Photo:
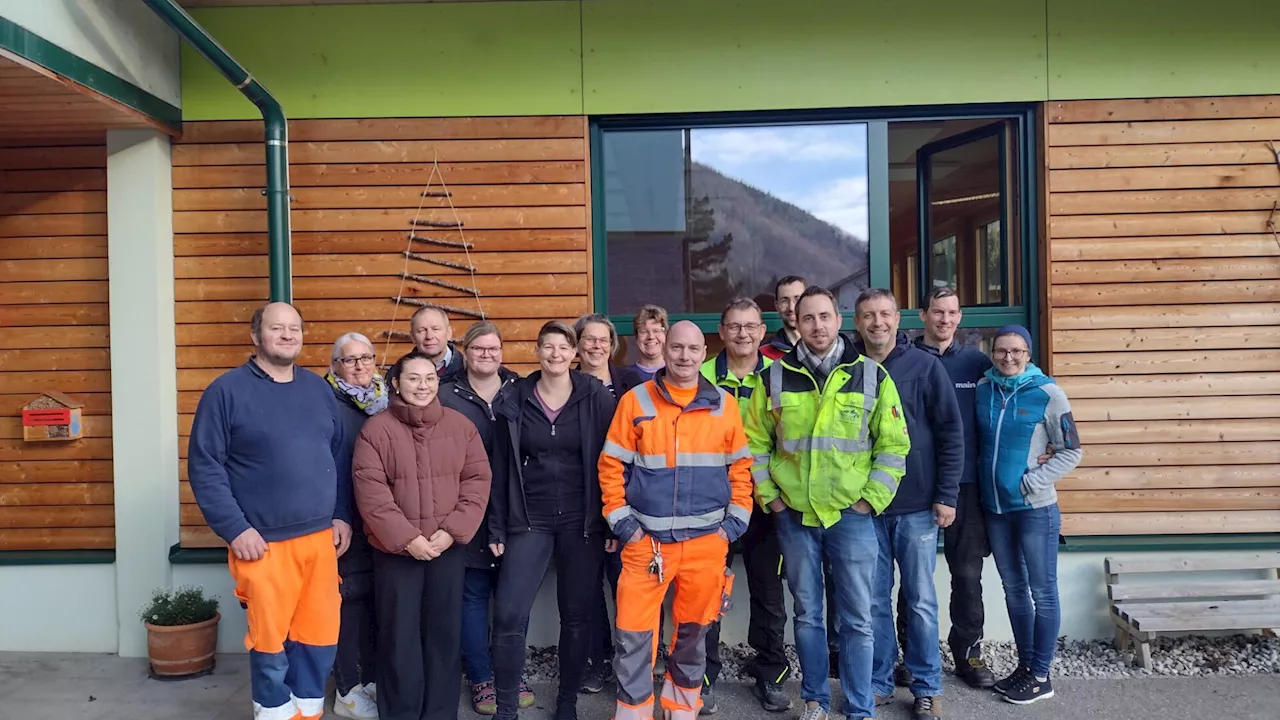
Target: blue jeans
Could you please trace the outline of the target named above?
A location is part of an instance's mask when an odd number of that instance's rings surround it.
[[[893,671],[898,655],[898,642],[893,615],[894,561],[901,573],[902,591],[905,596],[905,624],[907,636],[904,640],[904,664],[913,677],[910,689],[915,697],[936,697],[942,694],[941,676],[942,662],[939,644],[938,605],[934,581],[937,558],[938,529],[932,510],[898,515],[883,515],[874,520],[880,549],[872,605],[874,636],[873,691],[880,696],[892,696],[894,690]]]
[[[471,685],[493,681],[489,645],[490,611],[490,600],[496,584],[498,569],[481,569],[468,567],[465,571],[462,605],[461,630],[461,652],[467,680]]]
[[[1061,520],[1059,507],[1055,504],[1047,507],[1003,514],[987,513],[987,530],[996,565],[1003,584],[1008,612],[1018,652],[1020,665],[1027,667],[1038,677],[1048,677],[1055,651],[1061,618],[1057,582],[1057,559]]]
[[[776,516],[776,527],[788,583],[794,600],[794,633],[802,674],[801,697],[806,702],[815,701],[830,712],[829,664],[826,624],[824,620],[824,597],[823,559],[829,557],[831,578],[835,586],[835,625],[838,641],[841,684],[845,699],[844,713],[851,717],[875,717],[871,680],[873,641],[871,608],[877,553],[877,543],[874,517],[846,509],[837,523],[828,528],[803,526],[800,513],[788,509]]]

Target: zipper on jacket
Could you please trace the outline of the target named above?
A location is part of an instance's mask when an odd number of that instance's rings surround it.
[[[996,506],[996,510],[997,514],[1004,514],[1001,506],[999,493],[1001,484],[997,472],[1000,444],[1000,437],[1003,420],[1008,403],[1008,397],[1005,393],[1003,388],[997,385],[1001,395],[1001,407],[997,422],[993,447],[992,473],[993,487],[993,496]]]

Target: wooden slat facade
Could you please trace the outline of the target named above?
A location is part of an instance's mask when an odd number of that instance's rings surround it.
[[[1047,105],[1050,366],[1072,401],[1085,450],[1083,467],[1060,484],[1065,535],[1097,535],[1280,532],[1280,309],[1280,241],[1267,224],[1280,200],[1280,163],[1268,141],[1280,142],[1280,96],[1162,100],[1060,102]]]
[[[114,547],[114,515],[106,219],[106,150],[99,131],[96,144],[0,148],[0,551],[109,549]],[[44,390],[59,390],[83,402],[83,439],[69,442],[23,442],[20,409]]]
[[[403,338],[388,342],[385,331],[406,332],[414,306],[391,301],[398,294],[485,313],[503,329],[505,362],[522,373],[534,369],[533,340],[547,318],[573,319],[590,309],[589,172],[586,118],[570,117],[331,120],[292,121],[289,127],[294,298],[307,323],[302,365],[324,373],[332,342],[343,333],[357,330],[377,342],[379,357],[391,361],[411,348]],[[204,525],[186,482],[186,450],[192,418],[201,393],[216,376],[248,359],[248,325],[252,312],[268,295],[265,181],[261,122],[203,122],[187,124],[173,151],[177,366],[179,395],[181,542],[184,547],[216,547],[224,544]],[[408,240],[412,219],[453,222],[456,214],[471,250]],[[479,301],[455,290],[401,278],[407,272],[479,289]],[[420,228],[418,235],[452,241],[462,239],[456,228]],[[437,260],[476,267],[474,272],[404,257],[406,249]],[[456,338],[474,318],[452,314]],[[423,190],[443,192],[442,178],[451,195],[422,197]]]

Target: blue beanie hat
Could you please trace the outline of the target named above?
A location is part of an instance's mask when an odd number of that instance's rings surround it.
[[[1015,324],[1011,324],[1000,327],[997,331],[993,339],[1008,335],[1016,335],[1022,338],[1025,342],[1029,352],[1032,348],[1032,341],[1030,332],[1023,326]]]

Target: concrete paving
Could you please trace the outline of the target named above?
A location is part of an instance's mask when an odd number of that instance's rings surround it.
[[[252,720],[246,655],[220,656],[213,675],[179,682],[148,679],[145,660],[121,658],[112,655],[0,653],[0,720]],[[1280,720],[1280,674],[1238,677],[1089,680],[1056,680],[1057,697],[1025,708],[1004,703],[991,693],[971,690],[950,679],[946,684],[944,717],[980,720],[1083,718],[1089,720],[1205,720]],[[789,720],[799,715],[798,683],[788,684],[797,704],[792,712],[773,714],[762,711],[745,685],[723,684],[718,691],[719,709],[716,720]],[[606,720],[611,716],[612,702],[609,689],[598,695],[580,697],[579,712],[581,720]],[[522,712],[521,720],[543,720],[551,717],[552,686],[534,685],[540,700],[537,707]],[[900,689],[897,702],[880,710],[879,718],[910,720],[909,694]],[[460,697],[460,720],[477,720],[464,697]]]

